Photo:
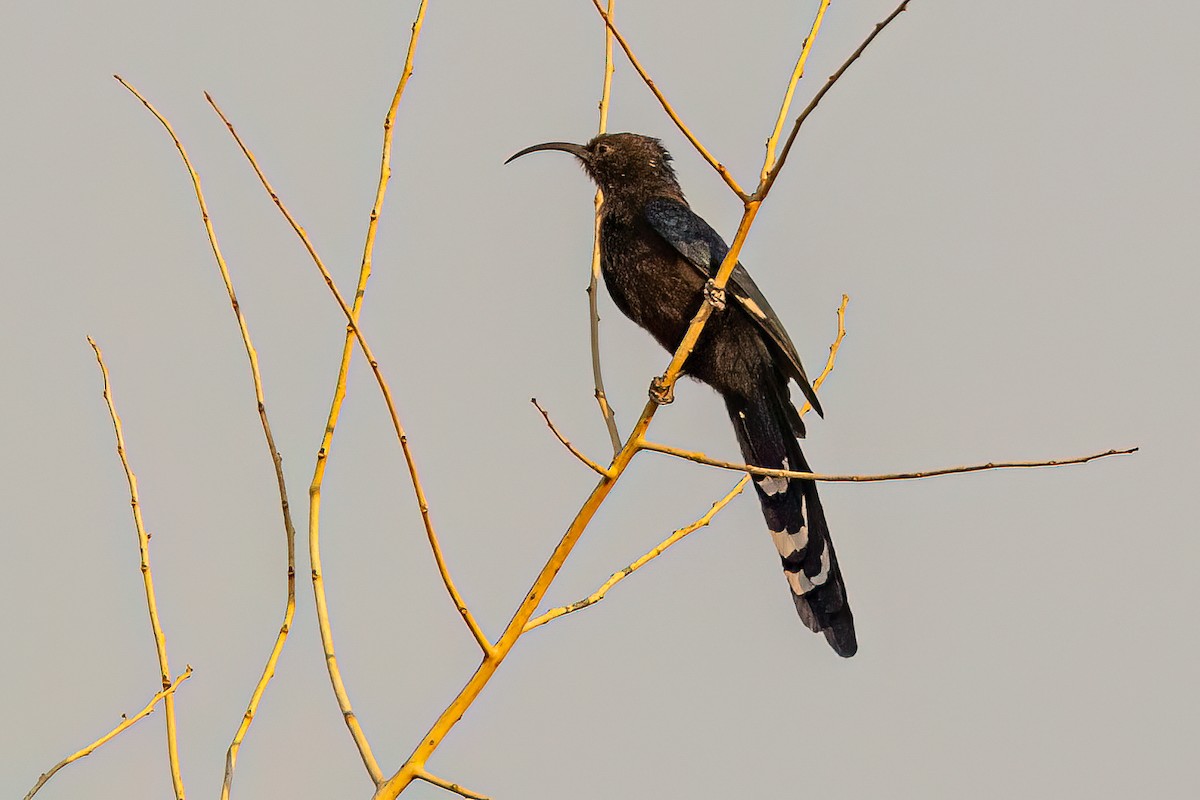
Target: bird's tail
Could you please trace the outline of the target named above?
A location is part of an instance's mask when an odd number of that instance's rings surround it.
[[[756,476],[754,483],[769,530],[780,555],[784,572],[800,617],[811,630],[823,633],[833,650],[843,657],[853,656],[857,649],[853,617],[815,483],[807,480]],[[811,471],[799,446],[798,435],[802,435],[803,427],[783,381],[773,381],[770,388],[750,400],[726,397],[726,404],[744,457],[750,465],[795,471]]]

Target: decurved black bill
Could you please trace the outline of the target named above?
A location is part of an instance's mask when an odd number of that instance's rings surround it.
[[[520,157],[533,152],[545,150],[556,150],[566,152],[574,155],[584,160],[590,159],[590,152],[584,147],[577,144],[565,142],[548,142],[528,147],[518,152],[507,159],[504,163],[507,164]]]

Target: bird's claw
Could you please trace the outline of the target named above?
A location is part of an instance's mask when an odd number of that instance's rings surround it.
[[[723,311],[726,306],[726,292],[724,288],[717,288],[713,279],[709,279],[705,284],[703,288],[703,294],[706,301],[711,306],[717,311]]]
[[[650,384],[649,392],[649,396],[652,401],[659,405],[665,405],[674,402],[673,384],[666,383],[662,377],[655,377]]]

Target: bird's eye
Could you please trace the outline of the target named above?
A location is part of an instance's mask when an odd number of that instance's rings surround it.
[[[601,156],[606,155],[611,151],[611,146],[606,143],[602,142],[597,144],[595,150],[596,154]]]

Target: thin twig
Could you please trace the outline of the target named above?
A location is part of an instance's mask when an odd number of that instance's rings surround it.
[[[747,475],[742,478],[724,497],[714,503],[707,513],[692,523],[675,531],[655,547],[623,569],[615,573],[593,593],[585,598],[568,605],[552,609],[526,623],[523,630],[525,633],[553,620],[580,610],[596,603],[603,599],[609,590],[618,583],[665,552],[669,548],[690,534],[708,525],[718,512],[742,492],[751,477]]]
[[[487,796],[469,790],[456,783],[451,782],[422,770],[415,777],[471,800],[491,800]]]
[[[606,12],[599,0],[592,0],[594,6],[621,47],[632,65],[655,96],[666,113],[697,151],[717,172],[738,197],[745,201],[749,199],[727,168],[715,158],[685,124],[641,64],[634,54],[629,44],[617,28],[612,19]]]
[[[553,422],[548,413],[538,402],[536,398],[531,398],[531,402],[542,415],[547,425],[558,440],[579,460],[600,475],[605,476],[609,474],[606,469],[590,459],[580,451],[564,436]]]
[[[207,236],[237,322],[249,363],[258,415],[275,473],[285,531],[287,564],[285,610],[282,623],[274,642],[262,674],[252,693],[251,699],[227,752],[226,769],[222,790],[222,800],[228,800],[238,752],[251,724],[262,696],[272,677],[289,633],[295,612],[295,534],[282,466],[282,459],[275,444],[268,418],[257,354],[213,226],[202,189],[200,178],[193,166],[181,141],[166,118],[128,83],[118,78],[146,107],[165,128],[181,157],[191,179]]]
[[[189,665],[170,685],[154,695],[142,710],[131,717],[125,717],[122,722],[106,734],[75,753],[69,756],[41,775],[24,800],[30,800],[50,779],[59,769],[87,756],[106,743],[153,712],[159,701],[174,694],[178,687],[192,675],[192,669]]]
[[[600,228],[603,193],[598,187],[594,203],[595,208],[594,235],[590,275],[588,288],[590,341],[595,396],[609,433],[614,455],[621,449],[621,441],[615,418],[615,413],[608,400],[602,375],[599,331],[598,288],[600,273]],[[613,37],[611,29],[605,25],[605,60],[602,93],[598,106],[599,112],[598,134],[604,134],[607,129],[607,121],[610,104],[612,79],[614,71],[613,54]],[[612,18],[615,0],[608,0],[607,17]]]
[[[685,450],[650,441],[643,441],[640,446],[644,449],[715,467],[754,475],[793,478],[825,482],[846,482],[853,483],[882,482],[917,479],[964,473],[1003,469],[1052,467],[1086,463],[1097,459],[1119,455],[1129,455],[1137,452],[1140,448],[1114,449],[1072,458],[1034,461],[989,462],[980,464],[965,465],[910,472],[879,474],[825,474],[765,468],[711,458],[701,452]]]
[[[827,81],[797,118],[777,162],[773,166],[767,176],[761,181],[753,197],[760,201],[764,199],[775,181],[789,154],[800,128],[825,95],[853,63],[857,60],[883,29],[887,26],[905,10],[911,0],[905,0],[885,19],[876,25],[874,29],[835,73]]]
[[[150,621],[156,648],[162,686],[164,690],[173,684],[169,666],[164,633],[159,619],[149,557],[149,536],[144,526],[138,494],[136,477],[129,463],[123,435],[123,428],[112,395],[109,373],[100,349],[90,335],[87,340],[93,349],[102,374],[103,382],[103,396],[107,405],[114,428],[117,452],[126,476],[130,491],[131,505],[139,546],[140,564]],[[173,693],[164,696],[164,703],[169,762],[173,787],[177,800],[184,800],[185,792],[179,764]]]
[[[605,59],[601,98],[598,104],[599,119],[598,124],[598,134],[604,134],[607,130],[608,115],[610,107],[612,78],[615,70],[613,58],[613,32],[606,21],[605,30]],[[615,8],[615,0],[608,0],[606,14],[607,20],[612,20]]]
[[[849,296],[843,293],[841,302],[837,311],[837,333],[829,348],[829,354],[823,372],[811,383],[814,390],[819,389],[834,368],[838,352],[845,335],[845,313],[849,300]],[[799,415],[802,417],[812,410],[812,404],[806,401],[799,411]]]
[[[760,176],[760,183],[766,180],[774,164],[779,138],[792,101],[795,89],[804,72],[804,68],[813,44],[831,0],[822,0],[809,33],[802,45],[801,51],[787,87],[772,133],[766,143],[766,154]]]

